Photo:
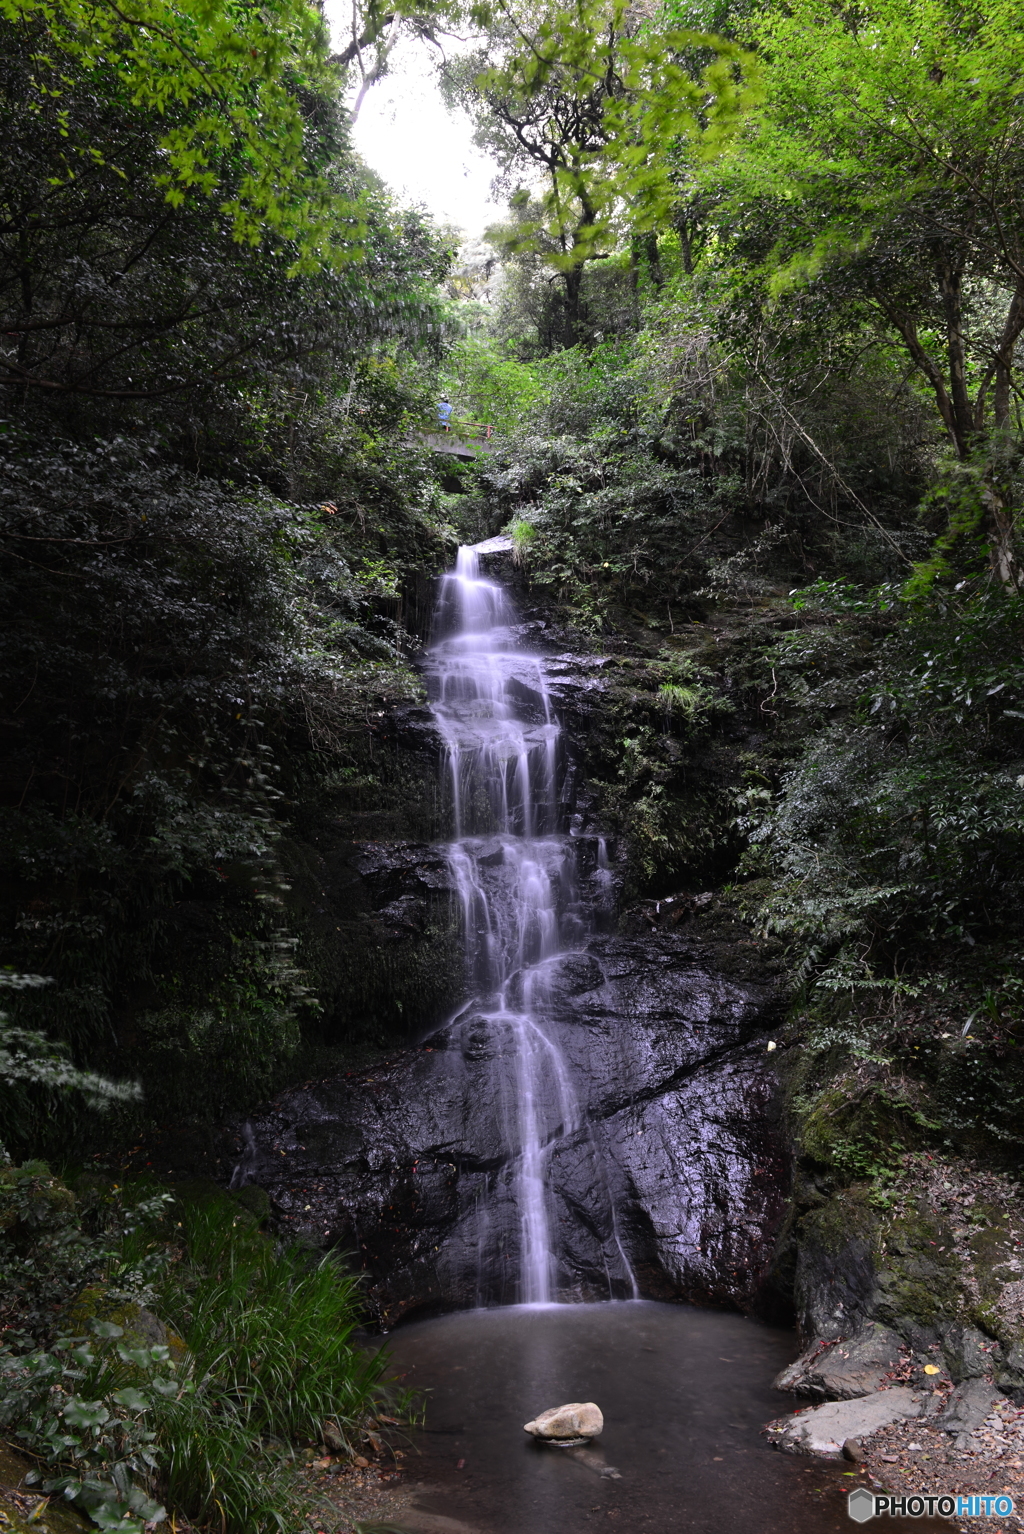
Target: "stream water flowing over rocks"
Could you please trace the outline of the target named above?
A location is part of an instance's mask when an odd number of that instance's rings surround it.
[[[449,840],[433,846],[373,844],[364,859],[394,910],[405,901],[446,892],[460,912],[465,942],[465,1001],[447,1022],[382,1064],[288,1090],[249,1125],[235,1183],[252,1179],[269,1192],[285,1224],[316,1242],[357,1252],[382,1320],[480,1305],[643,1298],[758,1305],[786,1195],[786,1159],[777,1121],[777,1089],[764,1039],[775,1002],[772,979],[753,962],[737,966],[708,936],[614,915],[615,862],[601,828],[591,822],[562,714],[572,714],[575,689],[600,694],[592,659],[547,654],[515,612],[501,585],[482,574],[476,550],[464,548],[442,588],[425,670],[451,818]]]

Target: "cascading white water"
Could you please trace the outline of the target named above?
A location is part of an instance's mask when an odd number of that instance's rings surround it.
[[[577,1127],[578,1110],[565,1060],[545,1025],[558,958],[580,940],[574,856],[558,825],[560,738],[540,660],[516,649],[511,631],[514,618],[502,588],[482,577],[474,549],[460,548],[455,571],[443,579],[439,609],[440,638],[429,653],[433,711],[445,745],[454,825],[447,857],[462,904],[468,974],[475,992],[474,1013],[512,1061],[504,1137],[515,1159],[520,1232],[519,1299],[527,1304],[551,1301],[557,1273],[546,1169],[547,1146]]]

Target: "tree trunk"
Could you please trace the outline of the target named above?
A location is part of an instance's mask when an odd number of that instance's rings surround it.
[[[660,257],[657,234],[651,231],[640,235],[633,235],[631,242],[631,275],[634,292],[639,289],[639,273],[645,269],[655,290],[659,292],[663,285],[664,277]]]
[[[979,388],[975,416],[976,425],[983,422],[985,389],[990,376],[994,378],[993,398],[994,440],[990,466],[983,492],[989,536],[989,554],[992,573],[1005,588],[1020,590],[1021,572],[1015,545],[1016,509],[1013,502],[1012,477],[999,473],[1006,439],[1010,430],[1011,388],[1013,360],[1017,341],[1024,327],[1024,282],[1019,280],[1008,309],[990,369]]]
[[[1014,534],[1016,517],[1012,503],[1003,498],[1002,487],[987,480],[982,487],[982,496],[988,527],[990,567],[994,576],[1005,589],[1018,592],[1021,585],[1021,573],[1016,551]]]
[[[994,362],[995,385],[993,395],[994,424],[997,431],[1007,431],[1010,426],[1011,381],[1014,353],[1017,340],[1024,329],[1024,282],[1018,282],[1007,313]]]
[[[569,347],[576,345],[583,338],[582,266],[574,266],[563,273],[566,303],[565,344]]]
[[[959,458],[965,459],[971,452],[975,439],[975,423],[967,383],[966,349],[963,331],[962,298],[963,262],[944,260],[939,264],[938,275],[946,323],[950,413],[948,421]]]

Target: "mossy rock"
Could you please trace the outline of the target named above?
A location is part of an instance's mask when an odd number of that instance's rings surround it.
[[[876,1243],[877,1215],[870,1205],[867,1187],[853,1187],[842,1190],[800,1218],[795,1231],[797,1246],[794,1282],[795,1299],[801,1330],[807,1336],[830,1338],[849,1335],[873,1313],[876,1285],[874,1250]]]
[[[892,1167],[906,1150],[916,1145],[921,1137],[919,1127],[914,1123],[907,1103],[888,1094],[880,1083],[865,1091],[855,1080],[843,1079],[817,1094],[801,1122],[801,1152],[805,1157],[838,1173],[841,1180],[857,1180],[878,1175],[883,1169]]]
[[[92,1333],[91,1321],[104,1322],[121,1328],[121,1337],[107,1339],[91,1337],[92,1347],[97,1350],[112,1347],[119,1342],[131,1348],[167,1347],[173,1362],[178,1363],[187,1350],[185,1342],[151,1311],[133,1302],[114,1300],[105,1286],[94,1285],[85,1289],[66,1310],[65,1319],[76,1334],[85,1335]]]
[[[981,1226],[971,1236],[969,1242],[982,1307],[989,1307],[998,1301],[1005,1285],[1017,1279],[1017,1250],[1012,1227],[1006,1216],[1006,1212],[995,1205],[979,1205],[975,1206],[974,1216]]]
[[[853,1238],[873,1244],[876,1236],[878,1216],[870,1201],[870,1189],[865,1185],[855,1185],[841,1190],[817,1208],[806,1214],[801,1222],[801,1235],[805,1239],[814,1241],[821,1249],[830,1254],[839,1254]]]
[[[0,1441],[0,1534],[83,1534],[94,1527],[62,1498],[52,1498],[37,1516],[36,1510],[44,1500],[28,1488],[23,1488],[24,1477],[34,1467],[34,1463],[6,1442]]]
[[[876,1258],[878,1273],[878,1318],[899,1330],[906,1330],[905,1322],[909,1320],[923,1327],[933,1327],[941,1318],[963,1315],[969,1302],[967,1278],[955,1251],[953,1231],[941,1218],[919,1203],[912,1211],[892,1214],[887,1222]]]
[[[944,1220],[922,1204],[897,1212],[873,1207],[869,1183],[843,1189],[803,1216],[797,1228],[796,1298],[803,1331],[821,1336],[847,1335],[865,1319],[876,1319],[910,1339],[946,1320],[969,1315],[973,1301],[969,1279],[955,1250],[953,1232]]]
[[[247,1184],[241,1188],[230,1192],[229,1196],[234,1203],[253,1217],[258,1225],[265,1223],[271,1213],[271,1202],[267,1191],[254,1184]]]

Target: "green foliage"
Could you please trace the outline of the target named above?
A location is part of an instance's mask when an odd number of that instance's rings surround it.
[[[874,245],[880,254],[895,221],[930,217],[930,200],[941,186],[957,217],[973,216],[977,254],[991,272],[1002,268],[1005,277],[1022,231],[1015,184],[1021,144],[1015,106],[1016,56],[1022,44],[1021,17],[1013,3],[977,6],[873,0],[854,16],[840,15],[816,0],[799,0],[794,6],[761,9],[753,23],[753,33],[766,58],[767,103],[754,144],[736,168],[754,196],[769,191],[793,211],[776,251],[775,291],[818,274],[830,261],[852,260]],[[785,259],[785,243],[800,226],[803,249]]]
[[[213,1],[185,10],[161,0],[133,0],[131,7],[66,0],[3,0],[0,16],[21,29],[39,52],[34,60],[42,81],[48,78],[52,49],[82,75],[162,122],[157,142],[164,168],[153,178],[169,204],[178,208],[196,191],[211,199],[229,219],[235,240],[258,246],[270,230],[294,243],[300,267],[359,255],[359,211],[331,208],[331,189],[308,152],[299,91],[329,87],[323,18],[303,0],[277,0],[273,7],[260,10]],[[124,175],[130,168],[110,143],[80,141],[69,135],[64,173],[68,179],[86,178],[98,163]],[[59,76],[46,87],[61,108],[67,108],[68,80]]]
[[[925,603],[882,644],[872,666],[861,675],[861,701],[856,719],[833,727],[807,744],[797,764],[786,774],[780,799],[767,816],[753,815],[745,823],[754,848],[768,848],[779,875],[764,912],[768,926],[828,949],[855,938],[887,942],[900,933],[948,937],[1003,929],[1014,922],[1021,895],[1019,884],[1024,809],[1019,768],[1024,677],[1019,660],[1020,601],[982,592],[958,596],[952,606]]]
[[[591,777],[603,823],[617,830],[631,851],[628,898],[650,888],[665,889],[669,880],[707,880],[729,853],[731,813],[721,783],[707,772],[704,758],[715,723],[732,712],[732,705],[716,686],[713,674],[684,651],[662,649],[659,658],[605,673],[605,696],[600,730],[595,730],[588,744]]]
[[[918,563],[902,591],[905,598],[912,600],[926,595],[935,584],[953,585],[959,577],[977,577],[993,559],[988,526],[994,502],[1010,508],[1020,502],[1020,445],[1005,436],[998,436],[965,460],[946,463],[920,504],[922,519],[932,524],[937,520],[942,529],[929,559]]]
[[[535,369],[513,357],[506,348],[492,340],[469,338],[456,342],[446,357],[442,385],[456,405],[458,415],[489,425],[504,433],[516,431],[530,418],[545,399],[547,392],[544,376]]]
[[[48,1469],[29,1473],[28,1484],[39,1484],[46,1495],[60,1494],[80,1507],[98,1528],[124,1534],[141,1534],[146,1525],[163,1523],[167,1510],[143,1490],[156,1469],[154,1418],[161,1405],[178,1391],[167,1347],[129,1348],[119,1341],[114,1348],[102,1345],[124,1334],[116,1324],[96,1322],[93,1337],[58,1337],[51,1348],[21,1354],[8,1348],[0,1349],[0,1420]]]
[[[4,1120],[9,1125],[15,1124],[24,1111],[24,1087],[42,1088],[49,1094],[80,1093],[88,1107],[103,1110],[115,1102],[136,1100],[142,1095],[136,1083],[112,1081],[94,1072],[77,1069],[68,1059],[66,1047],[37,1032],[12,1026],[5,1012],[0,1011],[0,1101],[6,1109]],[[9,971],[0,971],[0,989],[20,990],[35,989],[48,983],[47,977],[15,974]],[[7,1158],[6,1146],[0,1141],[0,1164]]]
[[[0,856],[4,870],[3,935],[11,961],[55,978],[48,992],[18,993],[11,1012],[22,1029],[42,1029],[71,1046],[73,1061],[141,1074],[150,1114],[213,1113],[268,1092],[295,1046],[311,998],[297,969],[277,848],[283,796],[329,753],[344,755],[388,701],[421,696],[399,648],[404,641],[394,615],[411,561],[443,558],[426,472],[414,463],[387,485],[388,455],[365,425],[353,464],[352,501],[339,492],[330,514],[281,501],[257,487],[237,491],[161,464],[144,445],[125,441],[42,444],[12,433],[3,463],[6,625],[0,638],[4,690],[22,700],[16,741],[4,760],[0,783],[7,806]],[[36,1091],[8,1124],[23,1149],[41,1126],[56,1137],[73,1131],[62,1111],[47,1121]],[[113,1047],[111,1017],[124,1006],[134,1020],[127,1049]],[[403,552],[382,560],[378,539],[401,529],[408,534]],[[194,1060],[206,1062],[197,1086]]]
[[[60,1080],[97,1095],[101,1073],[139,1077],[142,1105],[126,1089],[104,1127],[107,1139],[137,1132],[140,1122],[212,1116],[270,1093],[287,1069],[319,1004],[297,961],[303,920],[279,861],[284,818],[332,769],[364,758],[389,704],[422,697],[403,620],[446,555],[445,507],[428,458],[405,441],[428,396],[410,353],[438,350],[443,314],[436,288],[452,252],[419,212],[398,210],[349,147],[347,118],[321,15],[299,0],[263,8],[77,5],[77,0],[9,0],[0,7],[0,133],[5,145],[0,251],[0,531],[3,555],[0,685],[10,705],[3,722],[0,944],[14,969],[53,977],[49,989],[15,995],[6,1032],[5,1137],[18,1152],[77,1150],[96,1133],[83,1092],[56,1091]],[[359,37],[382,21],[370,7]]]
[[[766,102],[757,127],[716,185],[725,203],[719,222],[745,281],[760,289],[762,303],[800,295],[795,306],[815,304],[869,326],[886,345],[900,350],[931,395],[943,432],[961,460],[970,460],[989,436],[1010,434],[1015,349],[1024,325],[1024,211],[1019,194],[1024,159],[1014,60],[1024,41],[1018,7],[1010,3],[983,6],[894,0],[871,0],[854,14],[840,13],[822,0],[799,0],[793,7],[763,7],[750,25],[765,58]],[[978,488],[993,574],[1014,590],[1020,578],[1013,509],[998,482]],[[961,508],[948,531],[952,542],[974,527]]]
[[[186,1341],[191,1368],[199,1381],[214,1377],[223,1402],[231,1401],[255,1435],[318,1440],[324,1419],[332,1419],[353,1449],[359,1440],[365,1414],[385,1367],[384,1356],[356,1353],[352,1338],[359,1318],[358,1283],[332,1258],[297,1247],[281,1250],[232,1207],[232,1201],[223,1199],[182,1207],[180,1231],[184,1257],[157,1296],[161,1311]]]
[[[648,423],[637,423],[636,381],[625,368],[621,346],[607,344],[584,356],[579,352],[562,353],[545,368],[554,384],[547,409],[481,470],[481,481],[493,507],[511,521],[526,520],[537,533],[531,553],[535,582],[569,596],[579,611],[585,591],[592,625],[613,600],[647,587],[656,570],[659,586],[667,574],[681,574],[679,528],[692,526],[708,506],[699,473],[661,463],[651,454]]]
[[[86,1511],[98,1527],[133,1534],[167,1516],[156,1497],[195,1526],[237,1533],[304,1527],[311,1514],[290,1470],[290,1444],[320,1440],[326,1422],[354,1448],[388,1396],[381,1383],[385,1357],[358,1353],[351,1342],[359,1311],[355,1284],[331,1259],[273,1245],[238,1201],[216,1192],[177,1201],[167,1217],[168,1193],[125,1194],[115,1187],[100,1191],[86,1183],[82,1207],[41,1163],[0,1171],[0,1257],[4,1273],[8,1343],[0,1352],[0,1423],[44,1465],[35,1478],[47,1494],[61,1493]],[[144,1334],[163,1324],[139,1308],[138,1299],[155,1306],[180,1334],[155,1345]],[[89,1295],[102,1296],[101,1314],[87,1316]],[[25,1281],[33,1266],[44,1288],[35,1294]],[[98,1278],[102,1284],[81,1294],[81,1283]],[[33,1337],[16,1330],[29,1324]]]
[[[0,198],[0,319],[9,343],[0,357],[0,382],[24,390],[5,405],[5,412],[23,418],[29,410],[60,417],[60,434],[152,430],[195,469],[202,463],[235,480],[248,473],[239,452],[252,428],[255,404],[238,390],[266,391],[287,439],[300,407],[348,357],[399,335],[426,342],[439,312],[434,286],[447,265],[447,250],[417,213],[398,213],[348,148],[346,119],[331,81],[301,81],[281,60],[258,85],[248,75],[262,64],[244,44],[247,27],[272,36],[278,23],[285,29],[274,46],[291,52],[288,30],[297,18],[314,30],[323,24],[301,0],[285,0],[277,14],[210,5],[210,35],[198,17],[153,0],[153,14],[166,10],[171,31],[161,36],[131,29],[125,10],[104,4],[80,9],[96,18],[72,38],[67,12],[51,6],[54,33],[0,18],[0,128],[7,156]],[[164,138],[168,120],[105,65],[84,57],[105,49],[107,25],[132,31],[141,49],[175,50],[183,32],[212,47],[213,75],[238,77],[233,97],[257,142],[219,151],[209,170],[217,186],[179,183]],[[273,122],[258,115],[262,89],[277,93],[291,123],[288,145],[275,145]],[[237,127],[221,97],[205,127],[233,139]],[[238,23],[240,48],[220,45],[219,34]],[[173,89],[173,72],[153,66],[156,87]],[[173,102],[167,109],[183,133],[192,119]],[[170,207],[162,189],[170,178],[176,190]],[[291,172],[280,162],[279,147],[294,160]],[[187,45],[180,66],[191,70]]]
[[[451,91],[479,104],[480,141],[496,152],[505,169],[539,165],[549,182],[541,194],[537,217],[519,226],[520,248],[540,248],[554,268],[567,272],[613,247],[619,227],[653,228],[666,220],[676,197],[672,152],[712,158],[731,140],[759,95],[755,58],[735,44],[715,35],[637,25],[619,0],[542,12],[506,13],[505,27],[496,27],[490,55],[461,61],[449,74]],[[701,51],[712,58],[702,67],[689,67]]]
[[[106,1279],[100,1294],[122,1314],[140,1315],[139,1302],[151,1298],[153,1279],[166,1263],[144,1234],[162,1214],[170,1196],[147,1189],[126,1198],[116,1187],[85,1183],[81,1201],[39,1161],[0,1169],[0,1271],[6,1341],[0,1352],[0,1424],[48,1467],[30,1478],[48,1494],[60,1492],[88,1513],[98,1527],[138,1534],[145,1520],[163,1520],[163,1510],[147,1493],[155,1466],[153,1425],[146,1413],[175,1394],[170,1356],[166,1346],[140,1347],[121,1325],[93,1316],[86,1335],[60,1334],[85,1286]]]
[[[512,539],[514,562],[519,565],[525,565],[529,555],[530,548],[537,536],[535,527],[527,520],[521,518],[512,522],[510,526],[510,535]]]
[[[496,158],[511,199],[512,221],[489,236],[513,257],[534,256],[561,274],[564,291],[561,345],[587,341],[581,274],[588,263],[614,257],[624,232],[652,231],[668,221],[693,164],[716,157],[733,141],[761,94],[755,55],[721,36],[667,27],[633,14],[621,0],[581,0],[572,7],[481,7],[479,15],[489,31],[485,48],[446,62],[441,77],[451,103],[467,108],[477,118],[477,142]]]

